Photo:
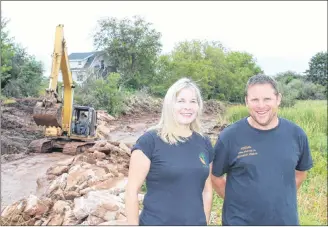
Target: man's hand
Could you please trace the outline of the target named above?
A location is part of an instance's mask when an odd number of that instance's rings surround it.
[[[225,176],[217,177],[212,174],[211,179],[212,179],[212,183],[213,187],[219,196],[220,196],[223,200],[225,196],[225,192],[226,180]]]
[[[295,173],[295,177],[297,190],[298,189],[299,189],[303,181],[306,179],[307,173],[306,171],[297,171],[296,169]]]

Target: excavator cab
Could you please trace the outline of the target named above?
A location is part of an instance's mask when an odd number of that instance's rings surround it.
[[[72,136],[85,137],[93,137],[96,135],[97,121],[96,123],[97,117],[97,113],[94,109],[94,108],[86,106],[74,106],[73,108],[72,121],[71,130],[71,134]]]

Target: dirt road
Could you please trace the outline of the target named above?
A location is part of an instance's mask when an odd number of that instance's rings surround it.
[[[45,176],[47,169],[53,164],[62,160],[68,159],[72,156],[65,155],[61,153],[50,153],[48,154],[31,154],[18,160],[4,163],[1,166],[1,209],[6,206],[20,199],[28,197],[30,193],[38,196],[37,189],[37,184],[36,182],[38,178]],[[120,118],[119,120],[113,121],[110,134],[110,141],[117,141],[127,143],[134,143],[140,135],[142,135],[146,128],[156,123],[159,118],[159,114],[149,114],[147,115],[142,115],[132,118],[128,116]],[[210,131],[216,123],[217,116],[212,115],[205,115],[203,121],[205,131]],[[213,134],[214,138],[217,134]]]

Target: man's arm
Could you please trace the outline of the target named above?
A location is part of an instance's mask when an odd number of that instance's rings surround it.
[[[297,189],[299,189],[303,181],[306,179],[307,173],[306,171],[300,171],[296,170],[295,172],[295,176],[296,184]]]
[[[217,177],[212,174],[211,178],[212,180],[212,184],[214,189],[221,198],[223,199],[225,198],[225,194],[226,180],[225,176]]]

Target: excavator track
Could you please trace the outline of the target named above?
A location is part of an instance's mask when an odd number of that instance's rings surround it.
[[[95,142],[84,142],[66,141],[62,141],[54,139],[42,138],[44,139],[41,139],[35,140],[30,143],[28,147],[30,152],[37,153],[48,153],[52,152],[54,148],[61,148],[63,153],[66,154],[71,155],[75,155],[81,153],[82,153],[95,144]]]
[[[91,147],[96,143],[92,142],[70,142],[66,144],[65,144],[63,148],[63,153],[66,154],[71,155],[75,155],[81,153],[82,153],[86,150]]]
[[[53,141],[50,139],[44,138],[42,139],[34,140],[29,144],[28,148],[30,152],[41,153],[46,153],[50,152],[53,147]]]

